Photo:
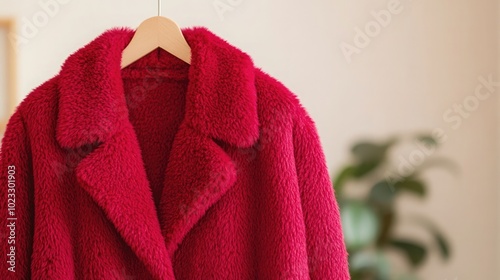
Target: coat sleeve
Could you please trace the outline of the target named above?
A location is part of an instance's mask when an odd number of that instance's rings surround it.
[[[11,117],[7,126],[0,150],[0,208],[1,212],[0,216],[2,225],[0,232],[1,242],[0,247],[2,259],[1,264],[0,279],[30,279],[30,258],[32,250],[33,222],[34,218],[33,207],[33,180],[30,147],[24,123],[19,110]]]
[[[309,273],[312,280],[328,279],[337,280],[345,280],[350,279],[348,266],[346,246],[344,242],[338,205],[334,196],[334,192],[327,168],[325,158],[314,122],[303,108],[299,106],[294,127],[294,149],[297,173],[300,190],[306,233]]]

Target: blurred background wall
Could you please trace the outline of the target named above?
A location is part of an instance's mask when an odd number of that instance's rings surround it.
[[[422,201],[409,198],[399,205],[406,213],[424,214],[431,217],[448,235],[453,246],[453,258],[448,264],[431,257],[419,273],[425,279],[500,279],[500,251],[499,228],[500,223],[499,160],[500,103],[498,99],[500,58],[498,54],[499,10],[496,0],[375,0],[289,1],[239,0],[164,0],[162,14],[175,20],[182,27],[203,25],[251,55],[258,66],[279,79],[297,94],[316,122],[332,174],[347,160],[349,145],[359,138],[383,139],[394,134],[440,130],[445,140],[439,153],[454,160],[461,168],[458,176],[434,170],[425,177],[432,186],[429,199]],[[56,74],[66,57],[109,28],[119,26],[137,27],[144,19],[157,14],[157,1],[79,0],[0,0],[0,15],[17,19],[19,101],[35,87]],[[397,230],[427,238],[424,234],[403,225]],[[476,90],[483,84],[483,99],[474,98]]]

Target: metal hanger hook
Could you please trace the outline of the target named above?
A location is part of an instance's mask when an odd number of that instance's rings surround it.
[[[161,0],[158,0],[158,16],[161,16]]]

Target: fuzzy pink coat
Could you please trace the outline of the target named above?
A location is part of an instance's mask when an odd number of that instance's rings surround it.
[[[337,205],[314,123],[292,93],[279,82],[255,67],[250,57],[204,28],[183,29],[183,33],[192,48],[192,66],[187,65],[164,51],[155,51],[125,69],[120,69],[121,53],[134,34],[134,30],[122,28],[109,30],[69,57],[58,75],[38,87],[24,100],[10,120],[2,142],[0,178],[1,234],[1,264],[0,279],[138,279],[212,279],[231,280],[260,279],[323,279],[349,280],[347,258]]]

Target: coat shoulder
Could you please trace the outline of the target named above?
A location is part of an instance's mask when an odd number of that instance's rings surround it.
[[[256,86],[258,103],[259,119],[264,122],[269,119],[274,119],[271,121],[276,121],[276,117],[291,124],[292,124],[298,115],[302,115],[305,112],[298,98],[291,90],[278,80],[260,69],[256,69],[255,82]]]
[[[56,109],[57,103],[57,81],[56,76],[35,88],[18,104],[13,113],[9,118],[5,133],[1,140],[1,150],[6,150],[15,151],[21,148],[22,144],[27,149],[31,142],[39,140],[40,133],[38,132],[49,127],[52,122],[50,120],[51,113],[55,114],[56,110],[48,110],[49,107]]]
[[[28,131],[30,126],[38,130],[44,127],[47,128],[51,127],[54,122],[58,104],[58,76],[54,76],[54,77],[46,81],[31,91],[16,108],[16,113],[20,115],[25,120]]]

